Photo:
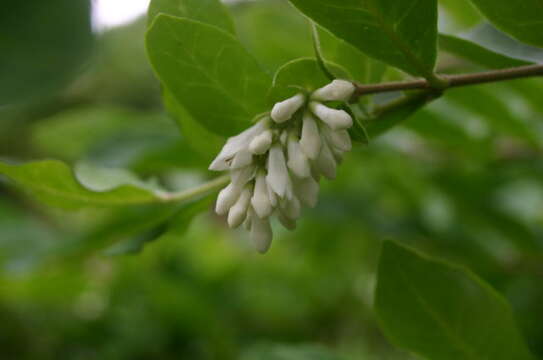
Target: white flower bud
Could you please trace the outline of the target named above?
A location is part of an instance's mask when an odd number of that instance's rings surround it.
[[[287,163],[288,167],[297,177],[302,178],[310,176],[311,171],[309,162],[307,156],[303,152],[297,138],[295,134],[291,133],[288,140],[288,161]]]
[[[279,197],[284,197],[286,193],[289,180],[289,176],[282,148],[281,148],[280,144],[276,144],[271,147],[269,152],[268,159],[268,173],[266,178],[268,185]]]
[[[303,119],[302,132],[300,141],[300,145],[302,150],[309,159],[315,160],[318,156],[320,152],[321,143],[321,139],[318,127],[316,122],[312,115],[306,112]]]
[[[306,178],[297,180],[295,184],[296,196],[298,197],[302,204],[310,208],[314,208],[317,204],[318,200],[319,190],[320,190],[318,181],[311,177]]]
[[[229,138],[219,154],[210,165],[209,170],[222,171],[229,169],[233,158],[238,152],[247,148],[249,141],[267,128],[269,120],[267,119],[263,119],[251,127],[236,136]]]
[[[231,171],[232,170],[237,169],[248,166],[249,165],[253,162],[253,155],[247,150],[241,150],[234,156],[230,166]]]
[[[312,99],[323,101],[346,101],[350,99],[354,92],[356,88],[351,82],[343,80],[333,80],[331,83],[315,91],[312,95]]]
[[[235,203],[230,209],[228,215],[228,220],[227,218],[228,223],[231,228],[236,228],[242,224],[247,217],[247,212],[252,194],[252,190],[250,186],[247,186],[242,192],[238,199]]]
[[[317,102],[311,102],[310,107],[311,111],[320,119],[324,122],[333,130],[342,130],[347,129],[351,127],[353,123],[351,116],[343,110],[338,110],[330,108]]]
[[[272,131],[269,129],[264,131],[264,132],[257,136],[250,142],[249,147],[249,151],[254,154],[259,155],[263,154],[268,151],[272,143]]]
[[[298,198],[294,196],[290,199],[289,199],[281,201],[281,212],[289,219],[293,220],[297,220],[301,215],[301,204]]]
[[[268,197],[270,201],[271,206],[274,208],[278,205],[278,199],[276,194],[271,188],[267,183],[267,185]]]
[[[254,165],[250,165],[252,166],[247,166],[243,168],[238,169],[230,171],[231,184],[232,182],[233,186],[237,187],[241,189],[246,184],[255,176],[255,171],[256,169]]]
[[[341,151],[342,152],[346,152],[352,150],[352,143],[351,138],[347,130],[342,130],[334,131],[328,127],[326,125],[323,130],[326,139],[331,147]]]
[[[238,199],[241,192],[241,188],[237,187],[231,183],[221,191],[218,196],[217,199],[215,210],[218,215],[225,215]]]
[[[282,123],[290,119],[294,114],[297,111],[301,108],[305,101],[305,96],[302,94],[298,94],[290,98],[281,102],[275,104],[271,112],[271,116],[273,120],[277,123]]]
[[[284,215],[281,211],[276,211],[277,217],[282,225],[287,229],[291,231],[295,230],[297,226],[296,221],[296,220],[289,219],[289,218]]]
[[[271,204],[265,172],[262,170],[257,174],[254,192],[251,200],[251,204],[256,214],[261,218],[265,218],[271,215],[273,209]]]
[[[269,250],[273,236],[273,234],[270,223],[268,218],[264,219],[259,218],[254,212],[251,216],[251,224],[250,237],[257,251],[261,253],[265,253]]]
[[[335,179],[336,175],[336,170],[337,164],[333,154],[330,149],[327,143],[323,141],[323,145],[319,156],[315,163],[315,166],[318,172],[324,176],[329,179]]]

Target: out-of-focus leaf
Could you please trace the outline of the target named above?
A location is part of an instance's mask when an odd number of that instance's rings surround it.
[[[469,40],[445,34],[439,34],[439,43],[440,49],[478,65],[491,69],[496,69],[520,66],[529,64],[529,62],[505,55],[499,53],[486,48],[483,46]]]
[[[495,26],[511,35],[521,41],[536,46],[543,47],[543,23],[541,19],[543,19],[543,6],[540,0],[524,0],[516,6],[508,0],[470,0]]]
[[[437,20],[437,0],[381,0],[377,1],[371,0],[360,1],[356,0],[326,0],[317,2],[312,0],[290,0],[297,8],[316,22],[340,38],[348,42],[370,56],[401,69],[411,74],[428,77],[432,77],[433,70],[436,59]]]
[[[368,120],[364,124],[370,139],[377,137],[408,118],[425,105],[434,99],[434,95],[424,92],[407,95],[389,104],[377,109],[375,114]]]
[[[23,102],[54,91],[67,82],[77,71],[89,54],[92,44],[92,37],[90,23],[90,4],[88,0],[53,0],[45,2],[38,0],[26,1],[4,1],[0,15],[0,72],[0,105]]]
[[[276,71],[273,82],[273,88],[271,94],[271,101],[274,102],[283,100],[287,97],[301,91],[310,92],[323,86],[330,83],[330,79],[326,76],[315,59],[309,58],[303,58],[294,60],[285,64]],[[326,66],[337,78],[345,79],[349,79],[350,77],[346,70],[335,64],[327,63]]]
[[[449,360],[464,359],[469,360],[492,359],[501,360],[520,359],[533,359],[517,328],[512,311],[505,299],[487,284],[470,272],[460,267],[430,259],[392,242],[386,242],[383,247],[379,268],[375,305],[383,331],[393,343],[426,358],[436,360]]]
[[[198,121],[210,131],[227,136],[234,135],[248,126],[256,115],[267,110],[266,95],[271,82],[268,76],[251,56],[234,37],[216,27],[192,20],[179,18],[161,14],[156,17],[147,35],[147,49],[150,60],[159,78],[176,100]]]
[[[454,20],[456,27],[461,28],[458,30],[468,29],[473,27],[482,21],[482,17],[475,7],[470,3],[466,1],[450,0],[440,0],[439,5],[443,7],[446,11],[446,15]]]
[[[227,10],[219,0],[152,0],[149,6],[148,13],[148,24],[150,25],[156,16],[161,13],[179,17],[192,19],[213,25],[225,31],[235,35],[235,26]]]
[[[342,360],[344,358],[321,346],[312,346],[308,345],[302,346],[291,346],[269,345],[261,345],[253,348],[248,351],[242,356],[241,360]]]
[[[76,174],[63,162],[51,160],[44,161],[32,162],[20,165],[13,165],[0,162],[0,174],[7,176],[24,190],[30,192],[42,201],[54,206],[72,209],[101,206],[121,206],[152,203],[163,201],[164,191],[154,190],[130,174],[124,171],[118,171],[114,174],[102,171],[96,172],[87,167],[83,167],[82,172]]]
[[[142,251],[147,244],[160,240],[165,235],[170,235],[180,238],[185,234],[195,216],[209,208],[212,198],[207,196],[206,198],[171,208],[166,214],[160,216],[157,220],[156,224],[144,231],[112,246],[105,251],[107,255],[117,255],[136,254]],[[118,225],[108,227],[114,231],[118,229]]]
[[[490,50],[504,55],[513,58],[525,61],[531,63],[543,63],[543,49],[520,42],[499,30],[490,24],[484,23],[477,27],[467,34],[468,38]]]

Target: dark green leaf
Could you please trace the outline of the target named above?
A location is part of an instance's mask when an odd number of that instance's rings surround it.
[[[472,360],[490,359],[497,360],[527,360],[533,358],[523,341],[515,323],[511,308],[505,300],[487,284],[466,269],[427,258],[393,242],[386,242],[383,247],[379,268],[375,305],[383,331],[393,343],[428,359],[437,360],[455,360],[459,359]]]
[[[152,0],[149,6],[148,13],[148,24],[150,25],[156,16],[161,13],[174,16],[196,20],[213,25],[225,31],[235,35],[235,29],[234,24],[227,10],[219,0]]]
[[[250,125],[253,118],[267,109],[266,95],[271,82],[268,76],[233,36],[217,28],[200,22],[161,14],[156,17],[147,35],[147,49],[150,60],[159,78],[174,98],[198,121],[210,131],[227,136],[234,135]]]
[[[3,1],[0,16],[0,105],[27,101],[56,90],[70,79],[88,57],[92,43],[92,37],[90,23],[90,5],[88,0],[52,0],[48,1],[34,0],[25,1]]]
[[[437,21],[437,0],[405,0],[401,1],[393,0],[324,0],[320,1],[308,0],[290,0],[296,7],[316,22],[340,38],[348,42],[370,56],[399,68],[411,74],[432,78],[436,57]]]
[[[526,43],[536,46],[543,47],[543,3],[539,0],[524,0],[515,5],[510,0],[471,0],[474,5],[497,27],[503,31],[508,33],[519,40]]]

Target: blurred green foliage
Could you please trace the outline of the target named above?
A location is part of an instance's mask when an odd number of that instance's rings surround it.
[[[272,251],[264,257],[254,254],[243,231],[231,231],[209,210],[197,215],[192,223],[177,206],[155,205],[113,208],[91,208],[69,211],[46,207],[0,176],[0,359],[241,359],[245,360],[362,359],[412,359],[412,355],[393,347],[380,331],[373,306],[377,266],[383,240],[392,239],[469,268],[507,298],[531,352],[543,358],[543,160],[541,156],[543,108],[541,79],[528,79],[452,90],[368,145],[356,147],[342,164],[337,181],[324,183],[319,207],[306,213],[295,232],[278,231]],[[131,24],[95,34],[93,54],[78,58],[80,49],[70,49],[70,65],[7,50],[1,55],[22,56],[20,60],[0,60],[1,74],[11,73],[4,61],[13,61],[42,72],[40,65],[52,64],[44,74],[58,78],[51,80],[27,73],[33,94],[17,90],[3,75],[0,94],[21,97],[17,104],[0,106],[0,157],[6,161],[56,158],[73,165],[82,162],[99,168],[124,168],[146,180],[146,184],[170,190],[186,189],[209,177],[206,164],[222,140],[189,123],[190,115],[174,101],[161,105],[161,87],[151,69],[144,50],[145,18]],[[440,31],[456,38],[441,48],[437,69],[451,74],[499,67],[508,62],[539,62],[543,51],[521,44],[489,25],[468,2],[440,1]],[[302,57],[312,57],[311,34],[306,19],[284,0],[237,1],[227,6],[237,28],[237,37],[270,75],[287,62]],[[357,50],[323,32],[323,50],[327,59],[351,70]],[[351,71],[358,80],[371,82],[404,78],[400,72],[361,55],[365,66]],[[371,109],[391,99],[379,94],[364,104]],[[1,32],[0,45],[15,39],[11,32]],[[77,14],[65,9],[62,18],[75,19]],[[210,209],[209,198],[193,206]],[[0,17],[0,29],[9,24],[4,13]],[[117,255],[145,248],[137,255]],[[63,50],[53,48],[50,54],[59,56]],[[398,290],[397,302],[407,295]],[[68,73],[55,71],[60,64]],[[402,109],[410,114],[419,107]]]

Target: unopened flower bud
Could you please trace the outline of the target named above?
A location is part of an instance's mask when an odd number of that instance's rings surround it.
[[[263,154],[268,151],[272,143],[272,131],[268,129],[264,131],[264,132],[257,136],[250,142],[249,147],[249,151],[254,154],[259,155]]]
[[[314,160],[317,158],[320,152],[321,143],[321,139],[318,127],[316,122],[312,115],[306,112],[303,119],[302,132],[300,142],[301,149],[308,158]]]
[[[265,173],[262,169],[257,176],[256,179],[254,191],[251,201],[251,204],[257,216],[261,218],[265,218],[271,215],[273,210],[268,189],[268,185],[266,181],[266,177]]]
[[[234,157],[231,163],[230,169],[232,170],[237,169],[244,167],[245,167],[251,164],[253,160],[253,155],[247,150],[240,150]]]
[[[233,185],[241,189],[246,184],[254,177],[256,169],[254,165],[250,165],[239,169],[233,170],[230,172],[231,182]]]
[[[284,215],[281,211],[277,211],[277,217],[282,225],[287,229],[291,231],[295,230],[297,226],[296,221],[296,220],[291,219]]]
[[[315,115],[329,126],[333,130],[342,130],[347,129],[351,127],[353,122],[351,117],[346,111],[342,110],[338,110],[330,108],[317,102],[310,102],[310,108]]]
[[[228,223],[231,228],[235,228],[241,225],[247,216],[247,212],[252,194],[252,190],[250,186],[247,186],[242,192],[238,199],[235,203],[230,209],[228,215],[228,220],[227,218]]]
[[[334,131],[328,127],[324,127],[324,134],[328,142],[331,147],[339,150],[342,152],[346,152],[352,150],[352,143],[351,138],[347,130],[342,130]]]
[[[268,159],[268,173],[266,179],[268,184],[275,193],[280,197],[284,197],[286,193],[289,180],[289,176],[282,148],[280,144],[276,144],[271,147],[269,152]]]
[[[268,218],[264,219],[259,218],[254,212],[251,217],[251,224],[250,237],[257,251],[261,253],[265,253],[269,250],[272,240],[273,234],[270,223]]]
[[[319,182],[311,176],[306,178],[297,180],[295,184],[296,194],[302,204],[310,208],[313,208],[317,205],[319,192]]]
[[[274,121],[278,123],[284,122],[290,119],[294,114],[297,111],[301,108],[305,101],[305,96],[302,94],[298,94],[290,98],[281,102],[275,104],[271,112],[271,116]]]
[[[323,101],[346,101],[350,99],[354,92],[356,88],[351,82],[343,80],[333,80],[331,83],[315,91],[312,95],[312,99]]]
[[[293,220],[297,220],[301,215],[301,204],[299,200],[296,196],[294,196],[290,199],[284,200],[281,203],[281,212],[289,219]]]
[[[302,178],[310,176],[311,171],[309,162],[307,156],[303,152],[297,138],[294,134],[290,134],[288,142],[288,161],[287,163],[288,167],[297,177]]]
[[[225,215],[234,204],[237,200],[241,192],[240,188],[231,183],[222,190],[221,190],[217,198],[215,210],[218,215]]]
[[[315,166],[319,173],[323,175],[329,179],[335,179],[336,175],[336,170],[337,164],[333,154],[330,149],[327,143],[323,141],[323,145],[319,156],[315,163]]]

